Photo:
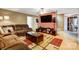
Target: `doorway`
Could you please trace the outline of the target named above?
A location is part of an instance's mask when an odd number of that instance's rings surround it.
[[[77,32],[78,30],[78,17],[76,16],[72,17],[68,17],[67,22],[67,30],[73,32]]]

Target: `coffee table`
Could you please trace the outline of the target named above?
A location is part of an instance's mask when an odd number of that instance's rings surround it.
[[[43,34],[39,33],[40,32],[36,32],[30,31],[32,32],[27,32],[26,35],[26,39],[27,39],[37,44],[41,42],[42,40],[43,42]]]

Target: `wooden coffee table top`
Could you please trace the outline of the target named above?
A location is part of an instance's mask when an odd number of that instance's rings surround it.
[[[27,34],[37,37],[42,35],[44,35],[38,32],[30,31],[32,32],[27,32]]]

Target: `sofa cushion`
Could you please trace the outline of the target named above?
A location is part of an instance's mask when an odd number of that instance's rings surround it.
[[[15,35],[7,35],[9,36],[0,37],[1,38],[0,41],[0,48],[2,49],[6,47],[8,47],[14,45],[18,43],[22,43],[18,40],[20,38]]]
[[[4,42],[0,41],[0,49],[4,48],[5,46]]]
[[[4,34],[4,32],[2,28],[0,26],[0,34]]]

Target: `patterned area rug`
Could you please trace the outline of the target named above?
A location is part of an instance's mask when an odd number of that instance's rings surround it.
[[[43,33],[44,37],[44,40],[38,44],[38,45],[32,42],[27,39],[26,39],[22,42],[26,42],[25,43],[30,49],[35,50],[78,50],[79,43],[78,45],[77,41],[75,41],[76,39],[65,33],[61,31],[62,32],[57,33],[59,34],[55,36]]]
[[[59,48],[63,40],[59,38],[54,38],[51,42],[51,44],[58,48]]]
[[[32,50],[50,50],[51,48],[52,50],[55,49],[55,50],[58,49],[53,46],[54,45],[56,44],[58,46],[62,45],[60,44],[62,40],[60,39],[59,41],[58,39],[54,39],[54,36],[48,34],[43,34],[44,35],[44,40],[38,44],[38,45],[30,41],[30,40],[27,39],[25,40],[24,41],[28,47],[31,48]],[[54,39],[54,40],[53,40]],[[57,42],[57,43],[56,43]]]

